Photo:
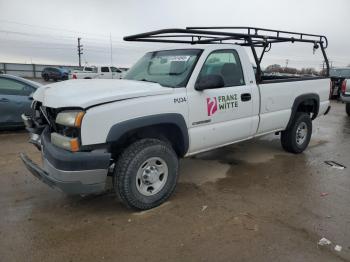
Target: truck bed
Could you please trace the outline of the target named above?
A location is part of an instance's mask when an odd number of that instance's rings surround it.
[[[321,115],[325,113],[329,105],[329,78],[310,78],[308,79],[294,79],[272,80],[262,82],[259,86],[260,98],[260,106],[259,110],[260,118],[259,124],[257,127],[257,134],[267,133],[278,129],[282,130],[285,129],[289,121],[294,101],[301,95],[318,95],[320,100],[319,113],[317,114]]]

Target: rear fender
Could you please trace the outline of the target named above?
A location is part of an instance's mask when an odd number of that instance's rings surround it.
[[[319,111],[320,101],[319,95],[315,93],[311,93],[307,94],[304,94],[297,97],[294,102],[292,108],[291,116],[286,129],[288,129],[292,124],[299,107],[304,103],[308,103],[309,101],[313,101],[315,106],[313,108],[312,114],[312,120],[314,120],[317,116]]]

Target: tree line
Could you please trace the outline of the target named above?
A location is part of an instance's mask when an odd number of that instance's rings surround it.
[[[282,66],[278,64],[274,64],[266,67],[266,68],[264,71],[267,73],[286,73],[290,74],[307,75],[322,75],[322,74],[324,70],[319,71],[314,68],[310,67],[311,68],[305,68],[299,69],[291,67],[282,67]]]

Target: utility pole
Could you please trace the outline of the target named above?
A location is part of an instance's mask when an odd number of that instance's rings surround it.
[[[83,54],[82,50],[83,52],[83,45],[80,44],[80,42],[81,38],[79,36],[78,41],[78,45],[77,47],[78,51],[79,63],[79,67],[81,67],[81,55]]]
[[[285,68],[287,68],[288,67],[289,59],[286,59],[286,64]]]
[[[110,52],[111,66],[113,66],[113,52],[112,39],[111,32],[110,35]]]

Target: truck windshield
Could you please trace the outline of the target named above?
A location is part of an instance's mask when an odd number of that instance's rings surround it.
[[[343,69],[331,69],[330,72],[330,76],[333,77],[339,77],[350,78],[350,68],[347,68]]]
[[[178,50],[172,50],[152,52],[146,54],[128,71],[124,78],[125,79],[143,81],[154,82],[167,87],[185,87],[190,77],[192,71],[202,51],[201,49],[180,49]]]

